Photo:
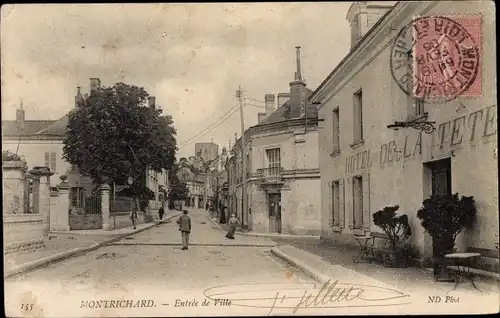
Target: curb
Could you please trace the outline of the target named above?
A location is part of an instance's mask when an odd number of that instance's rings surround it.
[[[278,257],[279,257],[288,262],[294,266],[300,269],[317,281],[322,284],[326,283],[330,278],[326,275],[317,270],[303,262],[285,253],[277,247],[271,248],[271,253]]]
[[[96,250],[101,247],[105,246],[129,236],[139,233],[157,226],[181,214],[179,212],[178,214],[170,216],[161,221],[157,223],[153,223],[149,226],[139,229],[138,229],[131,233],[119,234],[109,239],[99,242],[87,247],[83,247],[77,248],[67,251],[62,252],[52,255],[36,260],[25,263],[15,267],[9,270],[4,273],[4,279],[43,267],[47,266],[65,259],[76,256],[80,256],[88,252]]]
[[[193,246],[208,247],[253,247],[251,248],[260,247],[276,247],[276,244],[247,244],[231,243],[227,244],[221,243],[189,243],[189,247]],[[114,244],[108,244],[111,246],[182,246],[182,243],[116,243]]]
[[[277,234],[255,233],[244,233],[237,231],[234,233],[237,235],[256,237],[274,238],[291,239],[315,239],[319,240],[320,236],[307,235],[303,235],[281,234]],[[218,223],[208,216],[207,217],[214,225],[218,227],[218,229],[225,233],[226,232]]]

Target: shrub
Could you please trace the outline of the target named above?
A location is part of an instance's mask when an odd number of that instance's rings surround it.
[[[432,238],[433,254],[434,272],[435,280],[443,275],[448,275],[446,268],[447,263],[444,257],[447,254],[455,252],[455,240],[459,233],[468,228],[471,228],[475,223],[477,211],[475,205],[475,201],[472,196],[469,197],[465,196],[459,197],[458,193],[450,196],[433,196],[423,201],[423,207],[417,211],[417,216],[421,221],[421,223],[425,230]]]
[[[2,152],[2,162],[7,161],[20,161],[27,165],[26,161],[20,156],[16,153],[13,152],[9,150],[5,150],[3,151]]]
[[[475,224],[477,212],[473,197],[464,196],[460,197],[458,193],[451,196],[434,196],[423,201],[423,207],[417,211],[417,216],[421,221],[421,223],[425,230],[432,237],[434,241],[446,241],[452,243],[451,247],[453,250],[456,237],[464,230],[470,228]]]
[[[409,224],[407,215],[403,215],[397,216],[396,211],[400,208],[397,204],[396,206],[389,206],[382,209],[373,214],[373,218],[374,224],[382,229],[388,237],[390,242],[390,247],[392,251],[397,251],[398,247],[406,241],[410,237],[412,233],[411,228]]]

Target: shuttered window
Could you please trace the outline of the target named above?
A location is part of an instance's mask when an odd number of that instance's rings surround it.
[[[353,120],[354,130],[353,134],[354,136],[353,141],[356,142],[363,140],[363,111],[362,94],[362,90],[357,91],[353,96],[354,112]]]
[[[334,181],[331,188],[332,194],[332,203],[331,201],[332,207],[332,226],[339,226],[340,224],[340,185],[339,181]]]
[[[353,178],[353,220],[354,229],[360,229],[363,224],[363,192],[362,181],[363,181],[361,176],[357,176]]]
[[[333,152],[337,152],[340,151],[340,138],[339,133],[340,135],[340,131],[339,122],[340,124],[339,117],[339,108],[338,108],[334,110],[333,111],[332,119],[333,121]]]
[[[56,172],[56,153],[54,152],[48,153],[50,152],[45,152],[45,166],[51,168],[49,169],[53,172]]]

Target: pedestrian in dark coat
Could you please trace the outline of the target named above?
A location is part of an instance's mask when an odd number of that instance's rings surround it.
[[[130,216],[131,222],[132,220],[133,228],[136,229],[136,222],[138,219],[138,215],[136,210],[135,209],[131,212]]]
[[[158,213],[159,215],[160,220],[162,220],[164,214],[164,210],[162,205],[159,209]]]
[[[188,211],[184,210],[182,215],[181,215],[177,221],[177,223],[179,226],[179,230],[181,231],[182,241],[182,250],[187,250],[188,248],[189,241],[189,237],[191,230],[191,221],[189,216],[187,215]]]

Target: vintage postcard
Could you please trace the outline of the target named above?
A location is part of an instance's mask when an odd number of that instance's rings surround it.
[[[6,4],[1,7],[1,72],[4,304],[6,317],[120,317],[372,315],[471,314],[500,312],[496,37],[495,4],[489,1],[361,1],[353,2],[82,4]]]

